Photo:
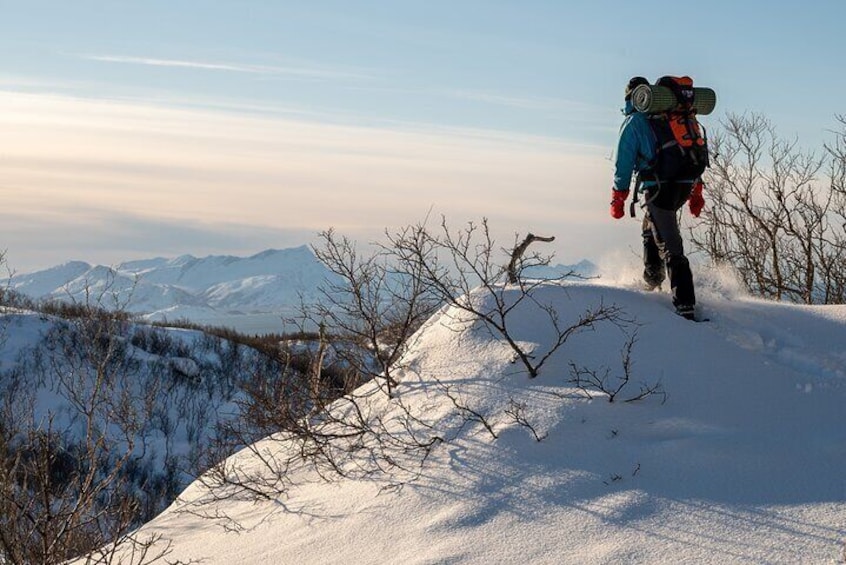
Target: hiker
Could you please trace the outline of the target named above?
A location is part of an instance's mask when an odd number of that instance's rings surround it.
[[[632,93],[637,86],[650,84],[644,77],[634,76],[628,83],[625,90],[625,118],[621,127],[616,155],[614,182],[610,212],[613,218],[620,219],[625,215],[624,204],[629,195],[632,177],[636,172],[635,200],[639,195],[643,199],[645,212],[642,225],[644,278],[648,290],[659,288],[668,275],[673,303],[678,314],[688,319],[694,319],[695,291],[689,262],[685,255],[678,220],[677,212],[687,200],[692,215],[698,217],[704,205],[702,193],[703,185],[698,174],[688,179],[684,173],[667,178],[656,173],[659,136],[652,121],[658,119],[648,114],[636,111],[632,99]],[[657,84],[666,83],[664,76]]]

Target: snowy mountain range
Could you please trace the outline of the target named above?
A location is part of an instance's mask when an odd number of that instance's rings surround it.
[[[12,289],[34,298],[50,298],[80,302],[95,300],[105,307],[120,306],[131,312],[142,314],[151,319],[176,318],[203,318],[215,315],[234,315],[263,312],[279,312],[298,304],[300,295],[307,300],[315,296],[315,289],[331,275],[306,245],[282,250],[270,249],[248,257],[224,256],[210,256],[202,258],[186,255],[174,258],[156,258],[126,262],[112,267],[73,261],[44,270],[13,277],[10,284]]]
[[[106,308],[118,307],[156,321],[186,319],[198,322],[223,321],[265,314],[290,313],[300,302],[300,296],[307,302],[317,297],[317,288],[333,275],[319,262],[308,245],[284,249],[269,249],[248,257],[217,255],[201,258],[185,255],[174,258],[155,258],[125,262],[114,266],[93,265],[80,261],[73,261],[36,272],[14,276],[9,282],[10,288],[36,299],[55,299],[84,303],[93,301]],[[539,278],[554,278],[571,270],[590,277],[597,268],[587,260],[572,266],[558,265],[531,269],[527,275]]]

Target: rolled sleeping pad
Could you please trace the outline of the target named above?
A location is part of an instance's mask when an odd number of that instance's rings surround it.
[[[637,111],[648,113],[658,113],[671,110],[677,106],[678,102],[672,90],[663,86],[643,84],[636,87],[632,92],[632,104]],[[712,88],[694,87],[694,101],[691,107],[700,115],[706,115],[711,113],[716,105],[716,93]]]

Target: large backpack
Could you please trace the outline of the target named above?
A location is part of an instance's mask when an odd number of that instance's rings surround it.
[[[709,165],[708,146],[704,128],[699,123],[696,116],[695,95],[698,89],[694,89],[692,80],[688,77],[677,77],[665,76],[657,81],[657,85],[670,89],[674,94],[677,104],[672,109],[662,112],[648,115],[651,128],[656,139],[655,155],[646,170],[641,172],[641,178],[645,180],[656,180],[660,182],[682,180],[694,180],[700,176]]]

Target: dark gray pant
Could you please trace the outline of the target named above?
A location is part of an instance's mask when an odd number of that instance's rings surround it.
[[[679,227],[677,211],[689,197],[691,185],[687,183],[668,183],[663,185],[656,196],[655,191],[645,193],[646,211],[643,223],[644,257],[644,280],[651,286],[658,286],[664,279],[664,269],[670,281],[673,304],[678,307],[695,305],[695,294],[689,262],[684,253],[683,241]]]

